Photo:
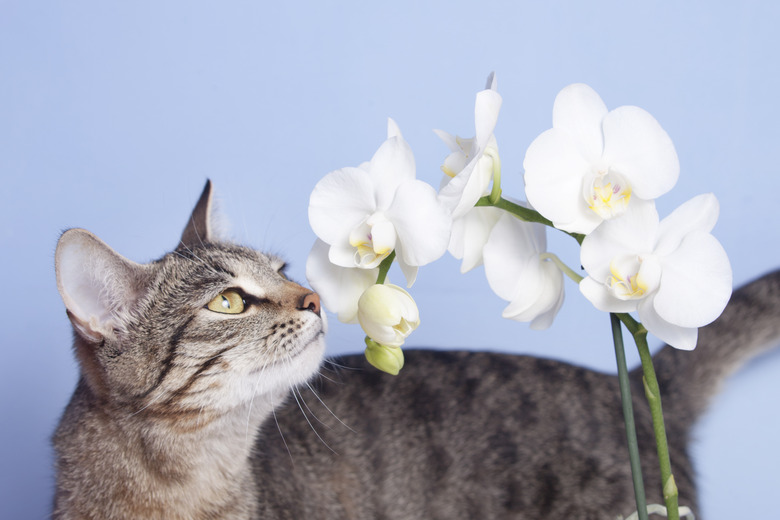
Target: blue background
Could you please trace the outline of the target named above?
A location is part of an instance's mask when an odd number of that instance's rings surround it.
[[[0,0],[0,269],[4,297],[0,298],[0,518],[46,518],[53,484],[49,436],[75,384],[77,368],[70,352],[70,327],[54,284],[53,253],[59,233],[69,227],[86,227],[133,261],[148,261],[173,248],[207,177],[215,182],[222,212],[232,223],[236,240],[286,256],[293,277],[303,281],[305,260],[314,238],[307,221],[307,197],[318,179],[331,170],[368,160],[385,137],[386,117],[394,117],[416,154],[418,177],[438,187],[441,163],[448,151],[431,130],[435,128],[472,137],[474,96],[494,69],[504,101],[496,132],[503,163],[505,194],[522,197],[522,158],[533,137],[550,127],[555,94],[572,81],[593,85],[611,109],[627,103],[643,107],[657,118],[675,142],[683,169],[678,185],[657,204],[662,215],[698,193],[713,191],[721,201],[721,216],[714,232],[730,255],[737,285],[780,265],[778,242],[779,42],[780,7],[774,2],[426,2],[131,2]],[[566,302],[552,329],[540,333],[499,317],[505,303],[490,292],[480,268],[462,277],[457,262],[448,257],[422,270],[413,291],[424,319],[409,344],[450,348],[483,348],[537,354],[614,372],[608,317],[594,310],[568,282]],[[776,413],[780,386],[780,355],[775,352],[756,360],[731,379],[709,415],[697,426],[695,449],[702,496],[702,518],[775,517],[780,428]],[[361,330],[331,321],[329,353],[361,351]],[[551,249],[576,266],[574,242],[551,237]]]

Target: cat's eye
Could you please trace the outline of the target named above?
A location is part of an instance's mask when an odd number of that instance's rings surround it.
[[[219,294],[208,303],[206,307],[213,312],[228,314],[237,314],[243,312],[245,308],[245,302],[241,294],[234,290],[226,290]]]

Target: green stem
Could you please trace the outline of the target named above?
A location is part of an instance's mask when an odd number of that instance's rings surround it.
[[[490,196],[486,196],[479,199],[475,205],[477,207],[494,207],[502,209],[512,214],[523,221],[539,223],[557,229],[550,220],[545,218],[535,210],[517,204],[500,197],[495,202],[491,200],[492,194]],[[575,238],[581,245],[585,235],[561,231]]]
[[[610,314],[618,373],[619,382],[630,461],[638,518],[642,520],[648,520],[648,515],[636,431],[628,371],[623,342],[620,319],[614,314]]]
[[[553,253],[546,252],[539,255],[540,259],[544,260],[548,259],[555,263],[557,267],[573,281],[578,284],[583,280],[583,277],[578,274],[561,260],[558,256]]]
[[[384,284],[389,270],[396,255],[395,251],[392,251],[380,264],[376,284]]]
[[[643,372],[643,379],[647,401],[650,407],[662,481],[664,499],[668,514],[669,520],[679,520],[678,497],[678,492],[672,472],[667,438],[666,434],[659,386],[653,366],[652,359],[647,342],[647,330],[628,314],[617,314],[618,318],[623,322],[634,337],[641,360]]]

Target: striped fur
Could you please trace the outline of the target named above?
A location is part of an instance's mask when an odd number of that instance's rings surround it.
[[[64,232],[56,254],[59,288],[74,328],[74,348],[82,376],[54,436],[58,473],[53,518],[148,519],[472,519],[476,518],[597,519],[627,515],[635,509],[616,378],[559,362],[528,357],[484,353],[408,351],[406,367],[397,378],[375,371],[358,355],[322,363],[324,323],[315,294],[284,278],[281,260],[219,240],[210,229],[210,188],[208,184],[175,251],[150,264],[132,264],[84,229]],[[728,375],[749,359],[777,345],[780,334],[780,270],[737,290],[722,317],[702,330],[694,353],[665,348],[656,356],[675,474],[682,503],[697,508],[694,471],[687,453],[690,429]],[[639,371],[631,374],[641,452],[650,502],[662,502],[651,425]],[[248,307],[239,315],[216,314],[205,307],[212,297],[228,289],[240,289]]]

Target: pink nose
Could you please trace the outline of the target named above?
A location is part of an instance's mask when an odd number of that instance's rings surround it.
[[[301,303],[299,309],[304,310],[309,310],[313,312],[319,316],[321,312],[321,307],[319,295],[315,293],[309,293],[302,298]]]

